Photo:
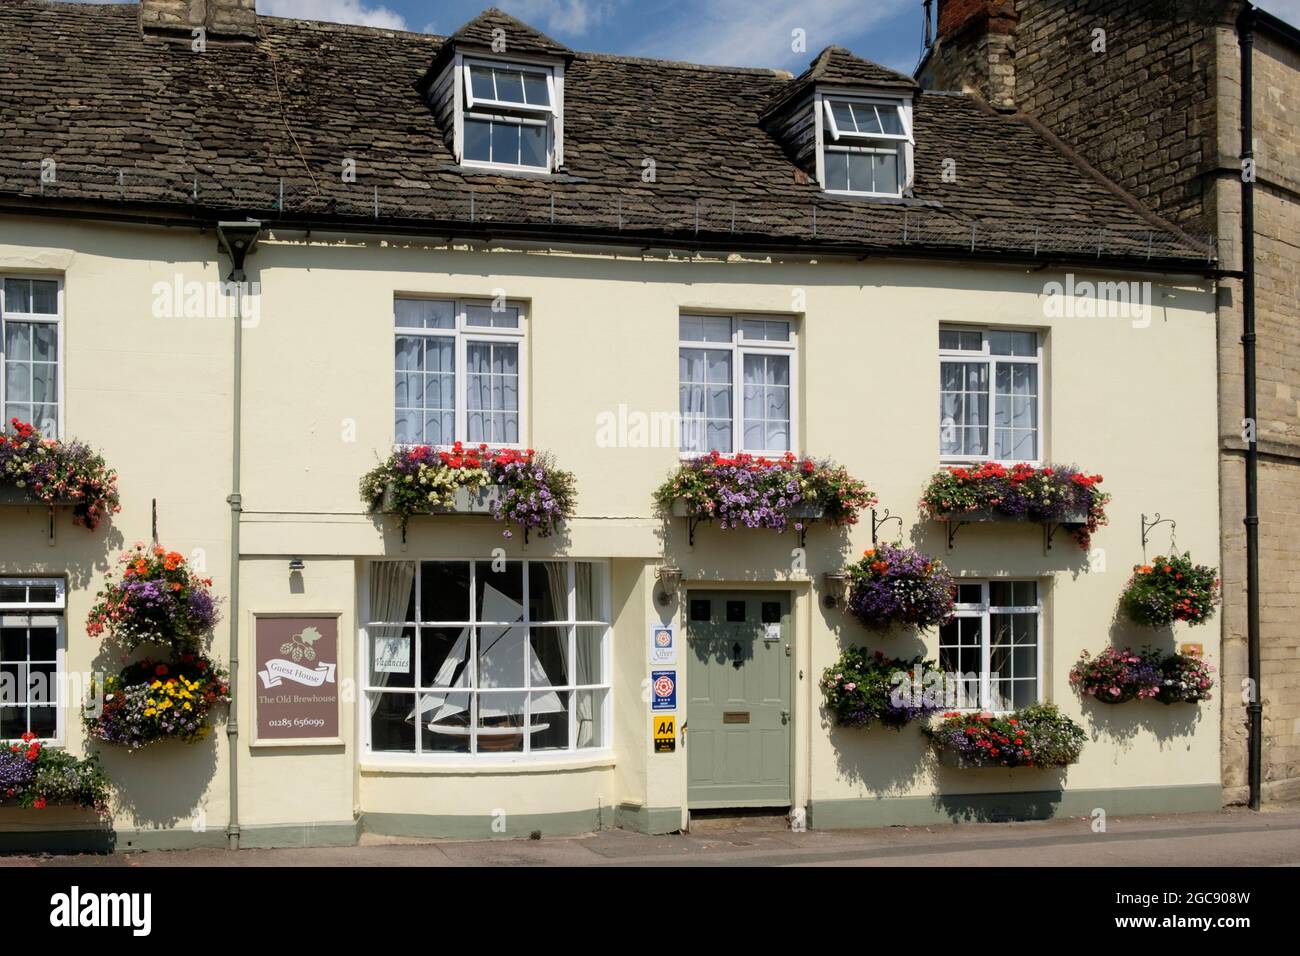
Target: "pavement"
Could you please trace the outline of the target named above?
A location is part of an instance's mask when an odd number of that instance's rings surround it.
[[[257,866],[261,867],[492,866],[540,867],[905,866],[1300,866],[1300,805],[1290,804],[1254,812],[1238,807],[1212,813],[1109,817],[1104,832],[1094,832],[1090,817],[1014,823],[963,823],[917,827],[791,832],[782,817],[750,816],[696,820],[690,833],[653,836],[615,829],[581,836],[479,841],[411,840],[364,835],[359,846],[338,848],[247,849],[237,852],[209,849],[70,855],[0,855],[0,866],[19,867],[189,867]]]

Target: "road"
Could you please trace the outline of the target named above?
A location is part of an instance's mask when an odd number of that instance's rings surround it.
[[[1026,823],[978,823],[857,830],[791,832],[772,819],[708,821],[687,834],[651,836],[616,830],[575,837],[547,837],[540,840],[453,841],[403,841],[366,835],[360,846],[343,848],[297,848],[266,850],[187,850],[68,856],[12,856],[0,858],[0,866],[331,866],[592,866],[706,867],[711,866],[1161,866],[1300,866],[1300,807],[1292,805],[1255,814],[1240,808],[1213,813],[1110,818],[1104,833],[1092,832],[1092,820],[1076,818]]]

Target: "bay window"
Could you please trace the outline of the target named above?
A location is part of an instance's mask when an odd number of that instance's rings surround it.
[[[1038,463],[1042,453],[1041,416],[1042,347],[1039,334],[1035,331],[953,327],[939,329],[940,374],[939,415],[940,455],[945,462],[989,461]]]
[[[12,277],[0,277],[0,420],[6,428],[13,417],[33,425],[47,438],[59,438],[62,428],[61,377],[62,291],[58,280]]]
[[[496,446],[515,446],[523,442],[521,400],[523,377],[521,365],[525,315],[522,305],[443,299],[397,298],[395,305],[395,441],[405,445],[449,445],[458,440],[471,444],[487,443]]]
[[[957,708],[1007,712],[1040,702],[1043,653],[1039,584],[1035,581],[1000,580],[977,582],[959,580],[953,619],[939,628],[939,667],[949,678],[949,692],[957,691]]]
[[[792,320],[755,316],[682,315],[679,319],[679,412],[681,420],[681,450],[685,455],[711,452],[780,455],[795,450],[794,424],[796,420],[795,357],[796,347]]]
[[[430,757],[563,755],[609,747],[610,675],[608,570],[604,562],[556,560],[500,561],[438,561],[377,561],[370,565],[369,614],[361,671],[366,679],[362,718],[369,753]]]

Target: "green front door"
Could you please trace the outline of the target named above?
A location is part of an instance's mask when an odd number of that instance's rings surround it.
[[[687,597],[687,706],[688,806],[697,809],[735,807],[785,807],[790,805],[790,655],[790,594],[781,592],[720,592],[691,590]]]

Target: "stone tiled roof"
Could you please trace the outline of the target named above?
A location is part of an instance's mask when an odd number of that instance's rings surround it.
[[[492,6],[459,28],[449,37],[449,41],[490,49],[498,35],[505,41],[507,52],[553,55],[568,55],[573,51],[537,30]]]
[[[617,237],[644,244],[753,248],[843,247],[857,252],[1069,258],[1204,264],[1208,250],[1141,212],[1112,186],[1095,178],[1021,119],[996,116],[969,96],[924,93],[915,100],[915,199],[896,203],[836,199],[808,181],[760,118],[799,81],[777,71],[713,67],[567,51],[538,32],[505,27],[541,52],[570,57],[565,76],[565,168],[554,177],[514,176],[459,169],[417,85],[448,40],[434,36],[261,17],[256,46],[212,45],[201,55],[183,45],[142,40],[135,7],[53,4],[40,0],[7,0],[0,8],[0,205],[29,209],[58,205],[208,221],[252,214],[271,223],[406,228],[451,235],[471,231],[562,240]],[[832,82],[871,78],[902,84],[907,78],[830,47],[810,67]],[[462,30],[471,40],[503,21],[507,15],[489,11]],[[356,182],[345,182],[341,172],[346,159],[356,160]],[[53,162],[53,181],[41,182],[42,163]]]

